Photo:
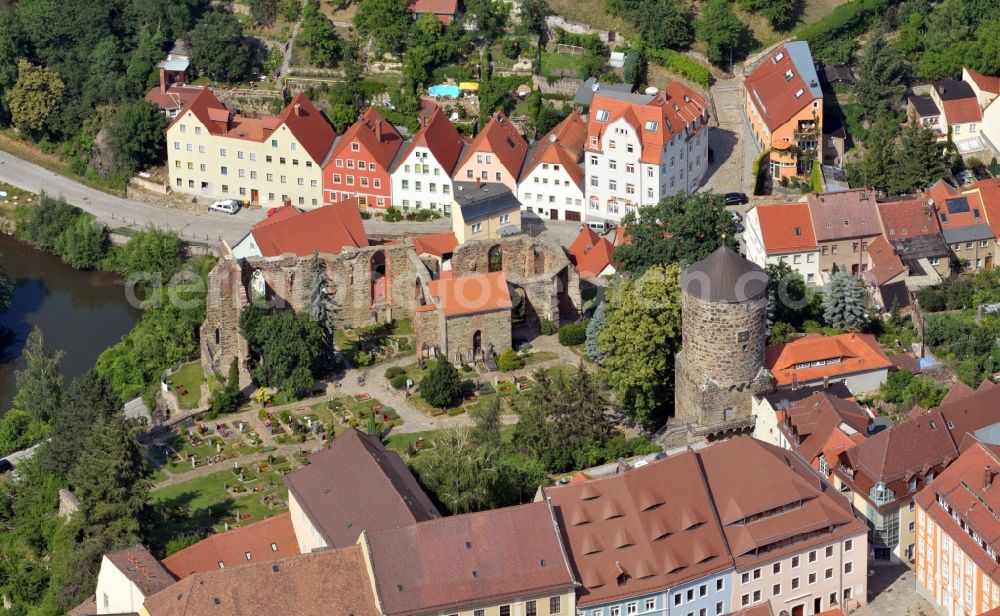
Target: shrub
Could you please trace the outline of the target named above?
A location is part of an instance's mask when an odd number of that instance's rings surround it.
[[[580,345],[584,343],[586,339],[586,330],[588,321],[582,320],[580,321],[566,325],[559,329],[558,339],[560,344],[567,347]]]
[[[388,208],[385,213],[383,219],[387,222],[401,222],[404,218],[403,213],[397,208],[393,206]]]
[[[556,325],[552,320],[548,319],[541,319],[540,324],[541,335],[551,335],[557,333],[558,329]]]
[[[397,366],[393,366],[386,369],[384,373],[384,377],[390,380],[400,375],[406,374],[403,368]]]
[[[361,210],[359,213],[361,218],[364,220],[367,220],[371,219],[372,215],[370,211],[365,210]]]
[[[503,54],[510,59],[516,59],[519,57],[521,50],[521,41],[516,38],[509,38],[503,41],[502,48]]]
[[[403,374],[399,374],[393,377],[390,381],[390,385],[396,389],[404,389],[407,387],[407,383],[409,379],[405,373]]]
[[[462,407],[458,407],[452,408],[446,411],[447,416],[453,417],[464,413],[465,409]]]
[[[687,56],[676,51],[665,49],[648,49],[646,53],[649,59],[662,65],[672,72],[691,80],[705,88],[709,88],[715,80],[708,68]]]
[[[420,383],[420,395],[431,405],[438,408],[445,408],[461,395],[461,379],[456,369],[445,357],[438,361],[430,372]]]
[[[526,361],[512,349],[508,349],[501,354],[498,359],[498,366],[501,371],[506,372],[512,371],[524,367]]]

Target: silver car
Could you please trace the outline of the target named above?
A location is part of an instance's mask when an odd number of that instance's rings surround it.
[[[209,210],[230,214],[235,214],[240,210],[241,206],[239,201],[232,199],[222,200],[214,202],[209,206]]]

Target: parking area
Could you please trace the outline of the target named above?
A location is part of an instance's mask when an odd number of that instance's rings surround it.
[[[744,192],[748,194],[752,193],[751,172],[754,159],[758,153],[749,137],[743,114],[743,91],[741,79],[735,78],[719,79],[711,89],[711,94],[714,101],[716,118],[709,132],[709,145],[713,154],[713,159],[706,174],[703,189],[722,193],[729,192]]]
[[[868,605],[851,614],[859,616],[932,616],[937,613],[930,604],[915,592],[915,579],[913,570],[905,566],[897,567],[871,567],[868,582]]]

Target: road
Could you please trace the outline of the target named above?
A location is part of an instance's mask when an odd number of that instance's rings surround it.
[[[752,193],[752,164],[759,152],[747,127],[743,112],[744,98],[742,82],[737,76],[733,78],[718,80],[711,90],[715,105],[717,126],[712,127],[709,134],[709,143],[714,155],[714,160],[706,174],[704,188],[713,190],[720,193],[737,192]]]

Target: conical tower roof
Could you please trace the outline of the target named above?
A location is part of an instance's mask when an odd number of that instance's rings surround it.
[[[691,265],[682,272],[681,285],[683,292],[705,301],[720,303],[740,303],[755,299],[765,292],[768,278],[762,269],[727,247],[722,246],[706,258]]]

